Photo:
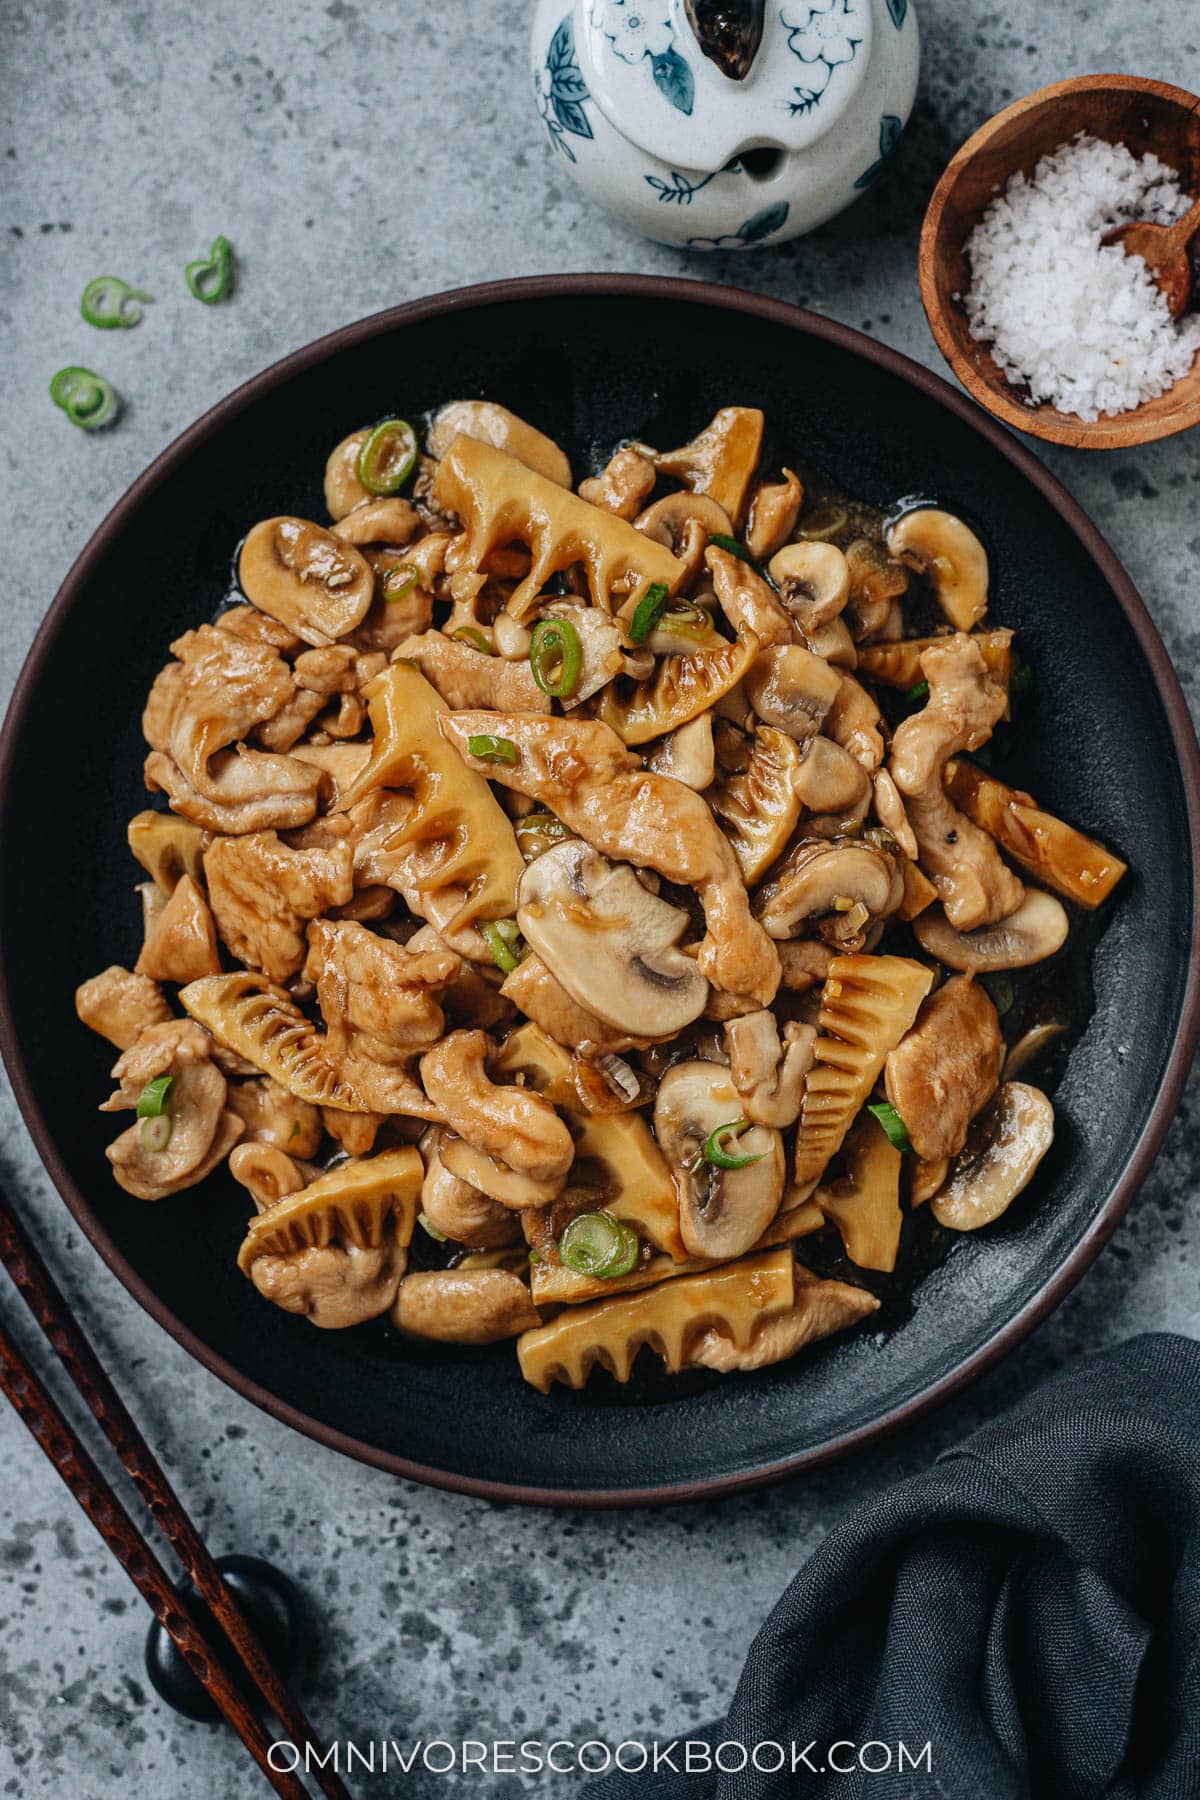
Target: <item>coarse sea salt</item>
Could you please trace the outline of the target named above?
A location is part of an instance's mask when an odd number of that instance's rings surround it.
[[[1189,206],[1175,173],[1152,154],[1137,159],[1125,145],[1102,142],[1081,133],[1038,162],[1030,178],[1018,173],[990,204],[965,245],[971,271],[969,291],[960,297],[973,337],[988,344],[1009,381],[1027,389],[1031,403],[1048,402],[1087,421],[1127,410],[1166,391],[1190,368],[1200,348],[1200,315],[1190,314],[1177,326],[1144,261],[1100,240],[1114,226],[1136,220],[1169,224]]]

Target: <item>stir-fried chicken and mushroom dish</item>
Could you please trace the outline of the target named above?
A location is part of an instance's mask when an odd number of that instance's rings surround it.
[[[582,1387],[598,1365],[623,1382],[645,1346],[670,1370],[754,1371],[870,1317],[908,1231],[968,1232],[994,1222],[1028,1183],[1054,1137],[1053,1104],[1026,1076],[1063,1022],[1041,1017],[1016,1034],[1013,999],[1108,897],[1125,870],[1116,856],[989,772],[976,757],[1021,700],[1011,631],[988,621],[989,557],[971,525],[931,501],[902,503],[889,515],[835,496],[767,455],[760,411],[729,405],[680,449],[628,442],[578,484],[560,446],[496,402],[450,402],[417,430],[396,417],[354,432],[331,452],[324,476],[328,523],[281,515],[252,525],[238,553],[236,599],[176,640],[145,704],[145,783],[158,802],[130,820],[129,847],[143,869],[144,942],[133,968],[111,966],[78,989],[78,1016],[118,1051],[107,1110],[127,1115],[107,1153],[117,1183],[139,1201],[164,1201],[226,1164],[254,1206],[237,1261],[264,1300],[328,1329],[387,1316],[400,1335],[475,1346],[512,1338],[528,1382]]]

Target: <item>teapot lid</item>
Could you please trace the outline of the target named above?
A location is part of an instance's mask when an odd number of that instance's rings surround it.
[[[862,86],[873,44],[872,0],[707,0],[575,0],[576,37],[581,73],[594,100],[618,132],[651,156],[684,169],[715,172],[741,153],[757,147],[800,151],[824,135]]]

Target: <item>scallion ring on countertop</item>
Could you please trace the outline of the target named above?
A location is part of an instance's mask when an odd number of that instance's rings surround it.
[[[139,1134],[142,1145],[151,1152],[160,1152],[166,1149],[172,1135],[173,1121],[167,1112],[146,1118],[141,1121]]]
[[[95,278],[86,285],[81,301],[81,315],[88,324],[99,329],[133,328],[143,317],[142,303],[149,302],[152,297],[116,276],[106,275]]]
[[[465,625],[458,628],[451,634],[453,638],[470,644],[479,652],[491,656],[498,654],[494,646],[490,643],[482,630],[475,626]]]
[[[542,692],[553,698],[569,698],[578,684],[582,661],[582,650],[577,630],[569,620],[554,618],[539,621],[533,628],[529,654],[530,665],[535,681]]]
[[[418,585],[420,578],[420,571],[414,563],[401,563],[393,565],[385,570],[381,578],[381,591],[386,602],[390,603],[405,597]]]
[[[68,366],[58,371],[49,384],[50,399],[66,414],[71,423],[87,431],[95,431],[112,423],[119,410],[119,403],[112,384],[92,371],[79,366]]]
[[[628,631],[628,637],[632,643],[640,645],[656,627],[669,599],[669,592],[665,583],[655,581],[648,588],[635,609]]]
[[[162,1115],[168,1111],[168,1103],[175,1079],[169,1075],[163,1075],[150,1080],[142,1090],[137,1102],[136,1115],[139,1119],[154,1118]]]
[[[207,305],[215,304],[228,296],[232,289],[232,255],[230,243],[222,234],[213,240],[209,257],[191,262],[185,267],[185,281],[193,297]]]
[[[750,1127],[750,1120],[743,1118],[720,1125],[707,1139],[700,1153],[700,1160],[721,1170],[734,1171],[745,1167],[761,1159],[765,1152],[749,1155],[735,1155],[723,1147],[725,1139],[735,1140]]]
[[[885,1132],[893,1147],[903,1152],[911,1151],[912,1147],[907,1128],[896,1109],[887,1101],[868,1105],[867,1109],[877,1120]]]
[[[755,559],[748,547],[732,536],[722,533],[709,535],[709,544],[717,546],[742,561],[755,567]]]
[[[393,417],[382,421],[371,430],[358,452],[356,471],[359,482],[371,495],[384,496],[396,494],[415,466],[418,453],[418,444],[414,428],[403,418]]]
[[[482,760],[515,764],[518,759],[517,747],[512,741],[504,737],[490,734],[473,734],[468,737],[468,754]]]
[[[496,964],[505,975],[513,972],[529,952],[515,919],[503,918],[496,920],[478,920],[478,928],[487,943]]]
[[[610,1212],[601,1210],[579,1215],[566,1226],[559,1239],[559,1254],[564,1265],[576,1273],[595,1278],[610,1279],[628,1274],[636,1264],[639,1247],[637,1235],[630,1226],[614,1217]]]

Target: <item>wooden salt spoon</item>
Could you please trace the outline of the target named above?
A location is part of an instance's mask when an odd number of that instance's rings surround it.
[[[1189,250],[1190,241],[1200,230],[1200,200],[1197,200],[1181,218],[1170,225],[1136,222],[1120,226],[1106,234],[1102,241],[1105,245],[1120,244],[1126,254],[1137,255],[1144,260],[1152,277],[1166,297],[1171,319],[1180,320],[1192,296],[1193,273]]]

